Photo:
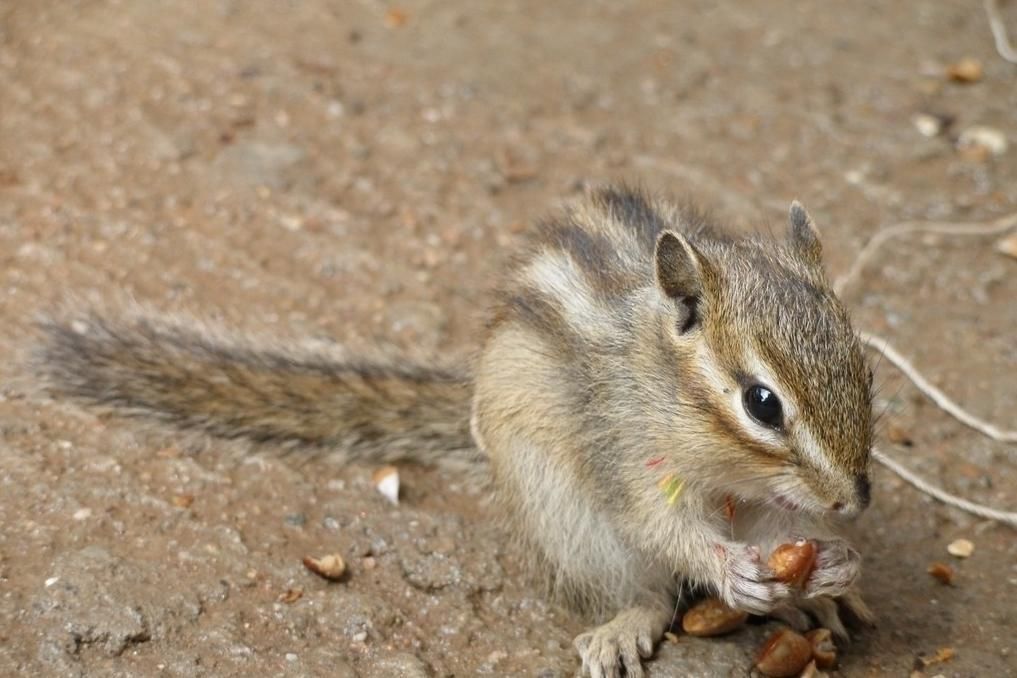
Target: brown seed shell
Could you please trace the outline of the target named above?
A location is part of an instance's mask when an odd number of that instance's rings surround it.
[[[837,649],[832,637],[831,630],[824,628],[817,628],[805,634],[806,639],[809,641],[812,647],[812,657],[818,668],[823,669],[829,669],[834,667],[837,662]]]
[[[708,637],[726,634],[738,628],[747,620],[748,616],[746,612],[733,609],[717,598],[709,598],[701,601],[689,609],[682,618],[682,629],[690,635],[700,637]]]
[[[783,628],[772,635],[763,646],[757,656],[756,667],[761,673],[771,678],[787,678],[800,675],[805,668],[812,659],[812,646],[806,638],[788,628]]]
[[[973,83],[981,80],[983,73],[983,66],[979,60],[970,57],[966,57],[955,63],[947,67],[946,74],[949,79],[956,82],[965,83]]]
[[[953,541],[947,547],[947,551],[952,555],[959,558],[968,558],[974,553],[974,543],[969,540],[961,538]]]
[[[768,566],[774,572],[776,579],[797,588],[803,587],[815,565],[816,557],[816,548],[813,542],[806,540],[801,540],[793,544],[782,544],[775,549],[768,559]]]
[[[940,562],[933,562],[927,569],[928,573],[942,584],[948,586],[953,585],[955,574],[954,568],[947,564]]]

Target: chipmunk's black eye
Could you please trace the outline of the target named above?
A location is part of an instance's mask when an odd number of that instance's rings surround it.
[[[781,428],[783,421],[782,407],[780,401],[774,393],[766,387],[761,385],[754,385],[747,388],[744,393],[744,406],[749,415],[761,424],[774,428]]]

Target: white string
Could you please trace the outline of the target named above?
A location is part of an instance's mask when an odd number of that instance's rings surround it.
[[[838,296],[842,295],[846,287],[853,282],[878,249],[888,241],[894,238],[913,233],[930,233],[944,235],[993,235],[1003,233],[1017,226],[1017,211],[987,224],[944,223],[940,222],[905,222],[880,230],[865,244],[852,264],[850,269],[833,283],[833,289]]]
[[[1000,218],[988,224],[965,224],[930,222],[907,222],[881,230],[865,244],[848,271],[834,282],[833,287],[838,297],[854,281],[877,250],[890,239],[912,233],[933,233],[947,235],[995,235],[1017,227],[1017,212]],[[900,370],[918,389],[939,407],[965,425],[994,440],[1005,442],[1017,442],[1017,431],[1002,429],[973,415],[955,402],[930,382],[902,355],[883,338],[869,333],[859,332],[859,338],[865,344],[878,351]],[[875,459],[920,491],[943,503],[979,516],[1017,527],[1017,512],[1009,512],[978,504],[949,493],[919,476],[880,450],[873,447],[872,454]],[[994,5],[993,0],[987,0],[986,7],[992,17],[989,5]],[[1000,41],[997,34],[997,48]]]
[[[969,513],[1017,527],[1017,512],[1004,511],[978,504],[949,493],[935,485],[928,482],[876,448],[872,448],[872,455],[877,461],[888,468],[920,491],[936,499],[945,504],[959,508]]]
[[[863,332],[857,332],[862,342],[880,352],[904,374],[910,379],[919,390],[927,396],[939,407],[967,426],[994,440],[1002,442],[1017,442],[1017,430],[1004,430],[971,414],[951,399],[942,391],[931,383],[905,358],[883,338]]]
[[[996,50],[1003,59],[1011,63],[1017,64],[1017,51],[1010,44],[1007,34],[1006,27],[1001,16],[998,5],[997,0],[985,0],[984,5],[991,31],[994,39]]]

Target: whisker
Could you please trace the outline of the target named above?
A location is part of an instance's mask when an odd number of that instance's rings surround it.
[[[680,608],[685,582],[683,578],[679,578],[678,583],[678,590],[673,613],[669,628],[673,628],[678,616],[678,612]]]

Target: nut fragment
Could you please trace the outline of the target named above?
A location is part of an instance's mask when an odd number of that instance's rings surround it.
[[[408,21],[408,16],[406,12],[398,8],[392,8],[387,11],[384,18],[385,25],[389,28],[398,28],[404,25]]]
[[[970,57],[966,57],[948,67],[946,73],[948,78],[956,82],[967,83],[977,82],[982,78],[983,70],[982,63],[978,60]]]
[[[800,540],[793,544],[782,544],[775,549],[768,559],[768,566],[774,572],[776,579],[797,588],[803,587],[814,567],[816,558],[816,549],[814,544],[807,540]]]
[[[288,604],[292,604],[301,598],[303,594],[303,590],[299,588],[291,588],[279,595],[278,600],[281,602]]]
[[[951,647],[940,647],[933,656],[929,657],[919,656],[915,667],[926,668],[936,664],[951,661],[956,655],[956,651]]]
[[[887,437],[892,443],[906,447],[912,447],[914,442],[909,432],[902,426],[895,424],[890,424],[887,428]]]
[[[372,478],[373,483],[380,493],[394,505],[398,504],[399,488],[400,482],[398,469],[395,466],[387,465],[378,469],[373,473]]]
[[[837,649],[832,638],[831,630],[824,628],[817,628],[805,634],[806,639],[809,641],[812,647],[812,654],[813,660],[818,668],[823,669],[833,668],[837,662]]]
[[[744,611],[734,610],[717,598],[709,598],[699,602],[687,611],[682,620],[682,629],[691,636],[704,637],[716,636],[731,632],[743,624],[749,616]]]
[[[950,565],[940,562],[934,562],[928,567],[927,572],[942,584],[947,585],[952,585],[955,577],[955,570]]]
[[[996,244],[996,250],[1001,253],[1017,260],[1017,233],[1014,233],[1000,240]]]
[[[959,558],[969,558],[973,553],[974,549],[974,545],[970,540],[964,539],[957,539],[949,544],[947,547],[947,551],[952,555]]]
[[[319,559],[308,556],[304,557],[302,561],[305,567],[312,572],[330,581],[336,581],[341,579],[346,570],[346,566],[342,557],[338,554],[331,554]]]
[[[763,646],[758,655],[755,666],[761,673],[772,678],[788,678],[792,676],[798,676],[812,659],[812,646],[806,638],[789,629],[785,628],[773,634]]]
[[[966,149],[970,151],[977,149],[981,149],[988,154],[999,156],[1007,152],[1009,144],[1006,134],[996,128],[979,125],[970,127],[962,131],[958,138],[957,145],[962,151]]]

